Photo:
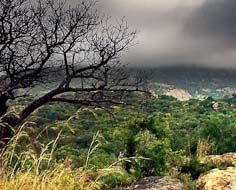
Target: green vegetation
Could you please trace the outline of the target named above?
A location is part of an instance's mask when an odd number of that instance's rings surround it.
[[[16,130],[16,136],[5,153],[2,167],[3,179],[0,185],[1,189],[28,189],[34,184],[36,189],[61,189],[66,184],[70,184],[69,189],[109,189],[118,185],[127,185],[145,176],[163,175],[171,175],[179,177],[186,185],[186,189],[193,189],[195,181],[201,173],[216,167],[221,167],[213,164],[204,164],[200,162],[201,158],[208,154],[220,154],[236,151],[236,98],[216,100],[209,98],[203,101],[193,100],[182,102],[170,97],[162,96],[148,101],[145,107],[141,104],[126,107],[118,106],[111,106],[109,111],[98,108],[81,108],[67,104],[51,104],[40,109],[32,115],[25,124]],[[217,111],[212,107],[216,101],[220,106]],[[10,111],[21,109],[19,104]]]

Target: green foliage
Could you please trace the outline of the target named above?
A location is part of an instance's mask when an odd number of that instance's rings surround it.
[[[123,186],[130,185],[135,179],[135,177],[134,176],[129,174],[124,170],[123,170],[119,173],[115,173],[108,175],[105,176],[101,178],[102,184],[103,184],[103,188],[104,190],[107,189],[111,189],[113,187],[119,186]]]
[[[68,160],[73,168],[83,167],[91,150],[90,146],[94,136],[99,130],[99,134],[94,144],[96,147],[89,156],[89,160],[86,167],[89,169],[95,169],[109,167],[114,163],[118,166],[122,168],[123,173],[110,175],[103,178],[104,184],[107,188],[115,184],[121,185],[130,183],[135,178],[152,175],[170,175],[174,171],[187,184],[186,189],[191,189],[194,185],[193,179],[195,179],[202,173],[214,167],[224,167],[207,164],[202,164],[198,157],[198,145],[200,140],[208,142],[214,146],[206,153],[219,154],[236,151],[236,98],[217,100],[210,98],[203,101],[197,100],[192,100],[185,102],[181,102],[173,98],[165,96],[150,99],[147,106],[139,105],[123,107],[121,106],[110,106],[110,112],[109,113],[101,109],[87,108],[79,108],[76,106],[64,104],[52,104],[39,110],[29,119],[30,123],[24,130],[24,134],[15,150],[19,153],[29,150],[38,153],[49,143],[49,149],[53,148],[50,143],[59,133],[61,134],[54,152],[53,158],[55,162],[61,163]],[[220,106],[219,110],[214,110],[213,105],[216,101]],[[141,101],[136,97],[129,97],[136,102]],[[33,163],[27,163],[30,168]],[[12,162],[18,159],[13,157]]]
[[[204,164],[200,163],[200,161],[195,157],[193,157],[188,164],[183,166],[181,172],[186,173],[190,173],[192,178],[195,179],[197,179],[200,175],[201,174],[214,168],[215,168],[217,167],[213,164]]]
[[[140,160],[139,165],[139,166],[143,172],[143,175],[149,175],[147,176],[154,175],[158,175],[162,174],[167,171],[168,167],[167,162],[168,158],[168,154],[170,150],[169,144],[169,140],[164,138],[160,139],[159,139],[152,134],[148,131],[146,131],[137,135],[136,139],[137,145],[137,155],[148,159],[143,160]]]

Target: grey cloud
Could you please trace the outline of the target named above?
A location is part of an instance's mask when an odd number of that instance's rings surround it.
[[[139,43],[136,47],[131,50],[126,58],[127,62],[138,65],[155,65],[166,64],[166,62],[173,62],[182,61],[181,57],[184,53],[185,49],[180,50],[178,46],[183,42],[178,42],[182,36],[179,36],[179,32],[181,29],[183,22],[188,15],[194,3],[188,3],[190,2],[194,2],[194,0],[172,0],[172,3],[167,3],[162,0],[149,0],[145,1],[139,0],[129,0],[128,2],[125,0],[102,0],[100,3],[100,7],[101,11],[104,11],[116,18],[121,18],[119,17],[125,16],[128,21],[130,26],[139,30],[140,32],[138,38]],[[180,55],[177,52],[182,51]]]
[[[148,66],[156,66],[168,64],[195,64],[203,66],[226,67],[236,66],[236,0],[99,0],[98,5],[98,10],[102,13],[108,14],[117,19],[125,16],[131,28],[136,29],[140,31],[138,37],[139,44],[130,50],[124,57],[125,61],[135,65]]]
[[[131,25],[138,27],[142,27],[139,29],[144,30],[150,29],[151,30],[163,27],[167,27],[171,25],[175,25],[180,22],[181,22],[182,18],[186,13],[188,6],[183,4],[171,3],[165,3],[163,6],[162,0],[149,0],[145,1],[141,0],[101,0],[99,4],[101,9],[109,14],[118,18],[125,16]],[[176,0],[172,1],[175,2]]]
[[[185,30],[193,37],[196,38],[206,40],[213,45],[222,47],[223,48],[235,48],[236,46],[236,0],[207,0],[201,7],[194,11],[187,22]]]

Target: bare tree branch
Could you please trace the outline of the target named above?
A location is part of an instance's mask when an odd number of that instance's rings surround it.
[[[121,55],[135,44],[136,31],[130,31],[128,25],[123,18],[118,24],[113,22],[108,18],[104,17],[100,17],[95,9],[96,2],[92,1],[82,1],[76,6],[68,6],[66,1],[54,0],[38,0],[34,3],[29,0],[2,0],[0,3],[0,116],[3,116],[2,121],[7,123],[13,127],[17,125],[25,119],[40,107],[48,103],[57,101],[81,105],[82,106],[96,106],[108,104],[124,104],[127,94],[133,92],[145,92],[140,86],[140,82],[127,74],[120,60]],[[9,99],[24,98],[27,94],[23,96],[18,94],[18,90],[25,90],[31,88],[40,83],[44,84],[53,80],[58,83],[56,88],[47,90],[48,92],[30,103],[13,119],[7,115],[7,103]],[[3,138],[5,133],[3,127],[2,130],[0,138]]]

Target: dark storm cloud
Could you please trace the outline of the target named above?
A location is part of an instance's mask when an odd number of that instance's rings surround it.
[[[213,45],[219,46],[223,48],[234,48],[236,45],[236,0],[208,0],[199,8],[193,12],[188,21],[186,25],[186,30],[192,37],[199,38],[203,39],[208,41],[208,43],[213,43]]]
[[[191,8],[199,4],[203,0],[199,0],[196,4],[196,0],[172,0],[171,2],[167,1],[159,0],[112,0],[101,0],[99,4],[101,11],[109,14],[116,18],[121,18],[119,17],[125,16],[131,27],[140,30],[138,37],[139,44],[129,52],[128,56],[126,60],[131,63],[137,65],[157,65],[177,62],[181,62],[183,56],[188,48],[188,44],[183,44],[182,49],[179,49],[180,39],[179,31],[180,31],[183,24],[183,20],[185,20],[191,10]]]
[[[98,0],[98,10],[102,13],[109,14],[115,19],[121,18],[125,16],[131,28],[139,30],[138,38],[139,44],[130,50],[125,57],[125,61],[135,65],[148,66],[157,66],[167,64],[197,64],[203,66],[228,67],[236,66],[236,0]]]
[[[185,6],[183,5],[168,6],[168,4],[164,3],[164,4],[159,0],[144,1],[140,0],[101,0],[100,3],[100,7],[104,11],[109,13],[118,18],[124,16],[130,21],[132,25],[143,27],[140,29],[150,29],[150,30],[154,28],[164,27],[167,25],[175,24],[176,22],[180,21],[181,16],[183,15],[184,11],[180,10],[185,8]]]

